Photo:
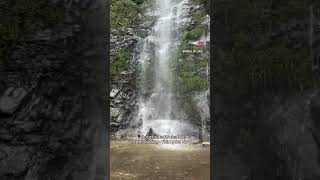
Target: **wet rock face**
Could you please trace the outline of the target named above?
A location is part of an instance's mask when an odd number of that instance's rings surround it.
[[[93,180],[95,176],[95,148],[97,148],[97,136],[106,132],[101,130],[105,126],[101,108],[105,106],[104,102],[106,75],[105,71],[97,68],[106,67],[104,54],[102,54],[101,49],[105,50],[105,41],[102,46],[97,40],[106,35],[96,26],[82,21],[95,22],[102,18],[101,11],[106,2],[90,0],[76,1],[77,0],[65,1],[56,0],[51,3],[62,3],[61,9],[65,12],[65,19],[53,26],[46,27],[36,32],[26,32],[22,35],[17,44],[9,54],[9,60],[0,66],[1,75],[0,82],[0,180],[7,180],[83,180]],[[104,21],[96,23],[103,25]],[[94,35],[89,31],[96,31]],[[13,5],[8,2],[8,6]]]
[[[23,100],[27,93],[23,88],[17,88],[11,87],[7,89],[2,97],[0,97],[0,111],[1,113],[10,114],[14,113],[21,103],[22,99]]]
[[[126,83],[116,84],[112,85],[114,86],[112,87],[119,88],[119,90],[113,89],[113,93],[114,91],[118,91],[120,92],[116,94],[110,93],[111,108],[110,109],[110,119],[111,127],[113,131],[117,131],[118,129],[127,128],[130,123],[131,122],[135,119],[137,115],[136,112],[138,105],[138,94],[137,90],[132,88],[136,88],[135,79],[134,77],[126,77],[132,79]]]
[[[128,50],[129,52],[133,52],[138,41],[138,37],[135,33],[132,28],[128,28],[121,27],[111,30],[110,41],[110,53],[111,57],[115,56],[120,50]],[[113,59],[115,58],[111,58],[111,61],[115,60]]]
[[[115,77],[111,80],[110,103],[111,108],[110,111],[110,119],[111,131],[114,132],[121,129],[127,128],[136,118],[137,114],[138,102],[137,77],[138,75],[136,70],[137,60],[134,56],[138,53],[137,48],[139,44],[140,38],[146,35],[147,31],[147,25],[143,25],[138,27],[118,27],[111,29],[110,42],[110,47],[111,67],[115,61],[117,56],[122,50],[130,54],[130,57],[127,63],[128,64],[128,68],[120,73]],[[143,15],[139,14],[139,19],[141,19]]]

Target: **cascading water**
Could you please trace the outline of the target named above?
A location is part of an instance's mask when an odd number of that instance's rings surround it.
[[[176,115],[178,111],[176,105],[174,94],[174,71],[171,65],[176,61],[176,56],[178,52],[178,47],[180,36],[179,30],[186,20],[185,18],[188,12],[189,0],[155,0],[153,12],[152,13],[157,16],[157,20],[154,25],[150,34],[145,40],[139,60],[142,66],[141,81],[140,83],[142,91],[151,91],[151,93],[140,99],[140,103],[138,119],[143,122],[140,132],[145,134],[151,127],[157,134],[174,135],[192,134],[195,130],[191,125],[175,120]],[[148,72],[151,66],[152,73]]]
[[[172,73],[170,69],[170,58],[174,52],[171,51],[173,44],[172,42],[176,40],[173,39],[173,34],[176,29],[174,22],[174,18],[175,18],[173,10],[174,7],[171,0],[160,0],[156,2],[158,8],[160,16],[154,27],[153,32],[155,47],[155,58],[154,87],[154,92],[150,100],[153,101],[149,104],[152,109],[152,119],[171,119],[172,109]]]

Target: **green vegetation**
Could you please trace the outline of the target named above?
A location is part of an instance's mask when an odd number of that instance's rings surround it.
[[[199,9],[193,14],[192,19],[193,20],[198,24],[201,23],[203,17],[205,17],[207,15],[204,9],[202,8]]]
[[[138,5],[142,4],[143,0],[111,0],[110,11],[110,20],[111,28],[122,27],[126,27],[126,28],[135,26],[139,23],[139,19],[138,14],[142,12],[142,8]]]
[[[199,8],[193,15],[191,20],[195,22],[195,24],[190,31],[188,31],[184,32],[182,41],[189,41],[198,40],[205,32],[206,28],[203,24],[202,26],[203,17],[204,18],[206,14],[203,8]]]
[[[192,0],[193,2],[202,6],[204,6],[205,10],[206,10],[207,14],[209,14],[210,6],[210,0]]]
[[[203,33],[203,28],[200,26],[195,27],[193,30],[192,30],[186,34],[186,39],[191,40],[198,40],[201,36]]]
[[[185,54],[181,53],[179,59],[181,59],[181,62],[177,62],[177,69],[176,88],[178,96],[177,102],[180,108],[183,109],[191,118],[195,113],[195,109],[194,96],[199,93],[205,91],[209,88],[209,84],[208,80],[206,76],[197,72],[200,70],[206,70],[209,60],[208,58],[204,58],[200,56],[195,54],[194,59],[190,58],[190,54]],[[200,39],[206,32],[206,26],[202,24],[203,19],[206,15],[204,8],[200,8],[193,15],[191,20],[195,23],[189,30],[182,33],[181,38],[181,42],[180,51],[185,50],[203,50],[205,54],[209,52],[207,48],[199,48],[193,45],[188,44],[191,42]]]
[[[198,63],[196,63],[185,61],[178,63],[178,69],[176,81],[176,89],[178,96],[178,100],[177,98],[178,103],[182,109],[186,112],[191,114],[195,112],[191,111],[194,109],[194,101],[193,103],[194,96],[201,92],[202,92],[206,91],[209,87],[209,83],[206,76],[205,76],[195,73],[197,69],[198,70],[202,68],[206,68],[207,66],[208,60],[206,59],[198,59],[194,61],[201,61]]]
[[[191,42],[197,40],[199,40],[203,34],[204,35],[208,30],[208,28],[204,25],[202,23],[203,19],[206,15],[205,9],[201,8],[194,13],[192,17],[192,22],[193,20],[195,24],[191,27],[191,29],[182,33],[180,50],[181,49],[190,49],[192,48],[197,50],[201,48],[193,47],[195,46],[188,44]]]
[[[123,71],[125,71],[128,67],[130,58],[132,57],[131,53],[128,52],[124,50],[121,50],[116,56],[113,63],[112,62],[111,69],[111,75],[112,79],[118,75]]]
[[[194,113],[194,97],[197,93],[205,91],[208,89],[208,81],[206,76],[198,72],[201,69],[206,69],[209,59],[197,57],[188,61],[188,57],[180,53],[176,56],[172,56],[171,67],[176,69],[176,77],[175,81],[178,95],[179,96],[178,101],[179,106],[188,113]],[[111,30],[115,30],[120,27],[129,28],[133,28],[140,23],[139,20],[138,14],[143,12],[143,5],[142,7],[143,0],[111,0]],[[209,49],[202,48],[198,48],[188,43],[200,39],[206,32],[206,26],[202,25],[203,18],[207,14],[204,8],[200,8],[193,14],[192,18],[194,25],[189,30],[184,32],[181,37],[181,43],[180,50],[185,49],[200,49],[207,52]],[[122,50],[111,62],[111,75],[113,79],[120,74],[120,73],[128,68],[128,61],[132,58],[132,54],[126,50]],[[143,97],[149,97],[152,92],[154,72],[154,61],[152,61],[145,65],[145,69],[137,69],[140,71],[144,71],[145,81],[147,81],[146,86],[142,87],[141,92]],[[178,62],[178,59],[183,59],[183,62]]]
[[[194,75],[189,75],[189,77],[185,76],[186,77],[180,77],[180,78],[178,82],[179,92],[184,95],[189,96],[187,95],[192,94],[195,92],[199,92],[204,91],[208,89],[208,83],[206,78],[200,76]]]
[[[110,18],[111,32],[117,32],[117,28],[134,28],[140,21],[138,14],[142,13],[143,10],[142,7],[143,0],[111,0],[110,9]],[[121,50],[114,59],[111,59],[111,75],[112,79],[113,79],[118,76],[121,72],[127,69],[129,61],[132,57],[132,52],[129,51],[131,50]]]

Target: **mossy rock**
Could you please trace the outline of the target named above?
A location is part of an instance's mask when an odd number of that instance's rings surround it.
[[[132,55],[131,53],[124,50],[120,50],[122,51],[118,52],[114,60],[111,65],[111,76],[113,80],[116,77],[122,72],[128,69],[129,65],[129,61],[132,57]]]
[[[110,12],[110,16],[111,28],[122,27],[126,27],[126,28],[135,26],[139,23],[139,19],[138,14],[142,12],[142,7],[139,5],[144,1],[138,0],[111,0]]]

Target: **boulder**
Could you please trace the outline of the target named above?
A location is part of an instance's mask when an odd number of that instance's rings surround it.
[[[110,98],[115,98],[119,92],[121,90],[119,89],[112,89],[110,93]]]
[[[152,137],[153,136],[157,136],[157,135],[151,127],[148,132],[147,131],[146,136]]]
[[[210,146],[210,142],[202,142],[202,146],[206,147],[204,146]]]
[[[120,108],[111,108],[110,111],[111,118],[117,118],[119,116],[120,112]]]
[[[26,90],[22,88],[18,88],[10,87],[5,92],[1,98],[0,96],[0,112],[7,114],[11,114],[15,112],[21,103],[24,98],[26,97],[27,93],[27,91]]]

